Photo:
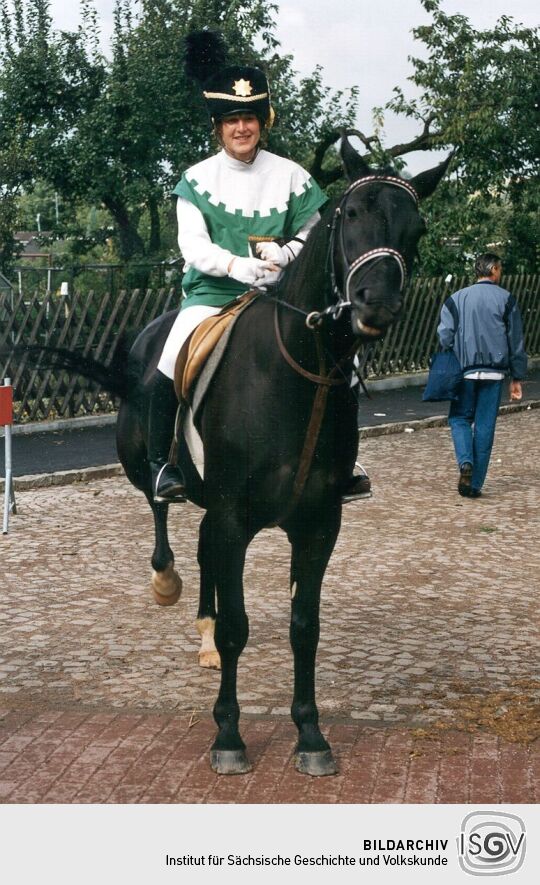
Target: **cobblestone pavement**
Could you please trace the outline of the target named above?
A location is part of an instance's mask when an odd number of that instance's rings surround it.
[[[448,430],[442,428],[362,440],[361,459],[374,480],[374,498],[345,508],[343,528],[324,583],[317,678],[319,707],[324,728],[331,731],[343,774],[307,784],[287,765],[295,737],[288,717],[292,686],[292,659],[288,641],[288,543],[279,529],[262,532],[249,548],[245,576],[251,639],[239,665],[239,692],[246,743],[257,768],[241,787],[238,778],[216,780],[205,760],[213,729],[209,714],[217,693],[218,673],[198,668],[195,620],[198,589],[196,549],[200,511],[188,504],[171,511],[171,541],[185,590],[178,606],[162,609],[153,604],[148,590],[153,521],[145,501],[122,477],[18,493],[18,513],[1,542],[0,657],[0,794],[7,801],[537,801],[539,709],[538,624],[537,592],[540,581],[539,505],[540,413],[532,410],[500,418],[485,495],[479,500],[460,499],[455,490],[457,480]],[[355,796],[342,777],[354,771]],[[131,775],[116,782],[113,774],[128,766]],[[474,780],[483,777],[485,790],[480,799]]]

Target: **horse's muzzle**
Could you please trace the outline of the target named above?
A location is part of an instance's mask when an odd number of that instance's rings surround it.
[[[382,297],[363,289],[352,298],[352,323],[354,332],[370,338],[377,338],[382,336],[386,331],[398,318],[402,309],[403,299],[400,293],[392,297],[386,295]]]

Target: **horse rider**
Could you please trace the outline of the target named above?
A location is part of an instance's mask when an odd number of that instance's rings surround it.
[[[220,35],[206,30],[189,34],[186,43],[186,73],[202,84],[204,97],[220,149],[218,153],[188,169],[172,192],[177,196],[178,243],[184,259],[183,298],[180,311],[166,341],[152,384],[149,409],[148,456],[152,473],[154,501],[172,503],[185,500],[184,478],[180,467],[169,462],[171,439],[178,404],[173,382],[176,359],[183,344],[201,321],[213,315],[250,288],[264,288],[276,283],[283,268],[298,256],[311,229],[320,219],[319,211],[327,197],[307,172],[296,163],[268,152],[260,145],[265,133],[271,128],[274,116],[267,78],[260,68],[226,63],[226,51]],[[343,500],[365,497],[370,493],[369,477],[364,473],[352,476]]]

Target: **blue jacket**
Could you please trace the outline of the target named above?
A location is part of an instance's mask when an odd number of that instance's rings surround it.
[[[522,321],[516,300],[509,292],[491,281],[480,281],[452,294],[444,303],[437,331],[442,347],[453,349],[464,371],[476,369],[494,369],[509,372],[513,380],[523,380],[527,369],[527,356],[524,349]]]

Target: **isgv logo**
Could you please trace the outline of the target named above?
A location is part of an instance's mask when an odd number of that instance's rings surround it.
[[[468,874],[481,876],[509,874],[519,869],[524,862],[526,847],[526,832],[524,823],[518,816],[496,811],[482,812],[471,812],[464,818],[458,842],[458,851],[460,867]]]

